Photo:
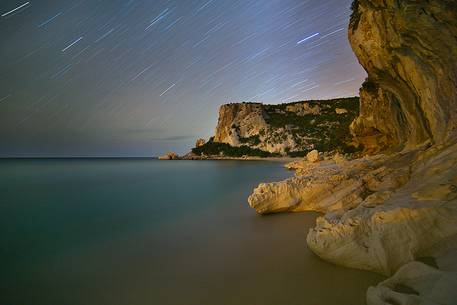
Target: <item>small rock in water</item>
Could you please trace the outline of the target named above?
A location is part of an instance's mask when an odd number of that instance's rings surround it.
[[[178,153],[177,155],[175,152],[168,152],[164,155],[159,157],[159,160],[175,160],[179,159]]]

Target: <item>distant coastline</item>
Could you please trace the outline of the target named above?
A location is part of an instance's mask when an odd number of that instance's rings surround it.
[[[303,159],[302,158],[296,157],[255,157],[251,156],[241,157],[227,157],[223,156],[217,157],[218,156],[202,157],[194,156],[192,157],[185,157],[175,160],[200,161],[262,161],[285,162],[291,162],[295,161]]]

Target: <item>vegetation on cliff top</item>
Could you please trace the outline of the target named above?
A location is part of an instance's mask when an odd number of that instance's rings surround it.
[[[254,149],[247,146],[243,145],[239,147],[235,147],[225,143],[214,142],[212,137],[208,142],[201,146],[192,149],[192,153],[199,156],[213,156],[236,157],[251,156],[264,158],[269,157],[278,157],[280,154],[271,153],[258,149]]]
[[[306,138],[308,143],[314,145],[313,149],[317,149],[324,152],[337,150],[343,153],[351,153],[355,151],[354,147],[348,145],[347,143],[351,142],[349,130],[349,126],[359,113],[359,97],[353,97],[329,100],[320,100],[306,101],[311,108],[317,106],[320,110],[320,114],[310,114],[300,115],[294,112],[286,111],[287,107],[301,102],[277,105],[265,105],[267,116],[266,122],[273,128],[286,128],[290,130],[295,141],[300,143],[301,139]],[[312,149],[306,150],[287,153],[291,156],[303,156]],[[346,113],[338,114],[336,109],[343,109],[347,111]]]

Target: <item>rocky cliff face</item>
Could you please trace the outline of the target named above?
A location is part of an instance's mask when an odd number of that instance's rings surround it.
[[[265,105],[258,103],[235,103],[221,106],[219,113],[219,118],[214,139],[215,143],[224,143],[236,147],[245,146],[271,153],[285,155],[297,153],[303,155],[307,152],[316,148],[322,151],[326,151],[341,148],[350,140],[347,136],[350,122],[358,115],[358,97],[332,100],[299,102],[287,104],[273,105]]]
[[[355,53],[368,74],[368,78],[361,91],[361,112],[359,118],[352,124],[352,132],[370,152],[385,150],[400,150],[406,147],[413,147],[426,142],[440,144],[455,138],[457,123],[457,50],[456,46],[457,34],[457,6],[454,0],[415,1],[409,0],[402,1],[390,0],[355,0],[353,6],[353,13],[350,24],[349,39]]]
[[[241,142],[240,141],[241,138],[249,138],[253,136],[258,136],[260,132],[266,130],[268,126],[265,120],[267,115],[262,104],[258,103],[235,103],[233,104],[228,104],[220,106],[218,122],[216,129],[214,140],[216,142],[229,144],[233,146],[240,146]]]
[[[378,272],[392,277],[367,291],[367,305],[407,304],[457,304],[457,292],[454,287],[457,280],[457,135],[457,5],[455,1],[437,0],[356,0],[353,5],[354,11],[350,24],[349,35],[354,51],[369,75],[361,90],[360,116],[350,125],[352,133],[368,154],[385,153],[354,160],[346,160],[341,157],[311,164],[305,160],[288,165],[296,171],[296,176],[285,181],[260,185],[249,198],[249,204],[260,213],[315,210],[325,213],[307,235],[308,246],[323,259],[345,266]]]

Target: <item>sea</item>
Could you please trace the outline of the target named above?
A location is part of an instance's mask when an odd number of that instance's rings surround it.
[[[2,159],[0,163],[0,304],[5,305],[327,305],[356,305],[365,304],[366,289],[382,280],[381,276],[368,272],[340,267],[321,260],[307,248],[305,239],[308,230],[314,226],[317,213],[301,213],[260,216],[247,204],[247,197],[259,183],[282,180],[294,174],[284,170],[282,162],[260,161],[160,161],[152,159]]]

